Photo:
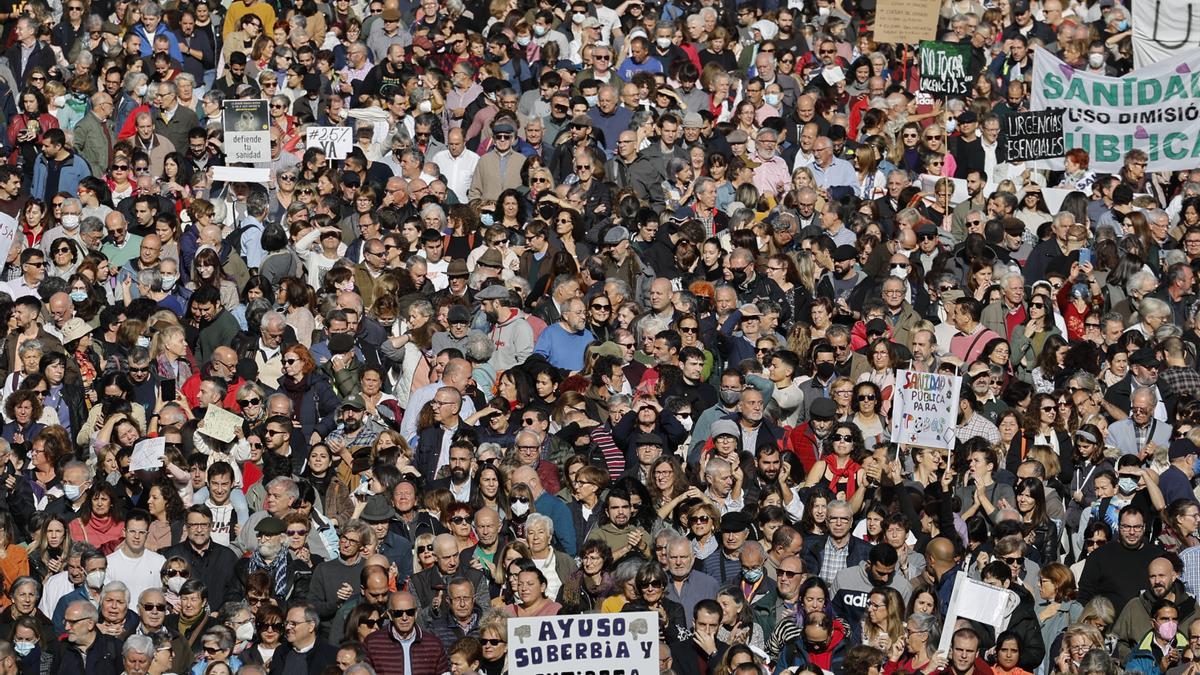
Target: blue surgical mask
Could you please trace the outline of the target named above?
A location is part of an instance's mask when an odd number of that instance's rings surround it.
[[[584,97],[590,107],[595,107],[598,103],[598,95],[589,95]]]
[[[70,299],[74,302],[82,302],[86,300],[88,296],[86,291],[80,290],[74,290],[69,293]]]
[[[780,96],[777,94],[772,93],[764,95],[764,99],[767,104],[773,107],[778,107],[780,100]]]
[[[69,501],[73,501],[79,498],[82,493],[81,486],[72,485],[68,484],[64,484],[63,487],[64,495]]]
[[[1121,492],[1127,494],[1131,494],[1137,490],[1138,485],[1135,479],[1128,477],[1123,477],[1119,479],[1118,487]]]
[[[494,216],[490,213],[482,213],[480,216],[480,221],[483,226],[488,227],[492,226],[494,223]]]
[[[1128,20],[1122,20],[1118,22],[1117,27],[1118,31],[1121,32],[1128,30],[1129,24]]]
[[[14,650],[19,656],[23,657],[32,652],[36,645],[34,642],[28,642],[18,641],[13,643]]]
[[[745,580],[750,583],[754,583],[761,579],[764,573],[763,567],[757,567],[755,568],[742,570],[742,575]]]

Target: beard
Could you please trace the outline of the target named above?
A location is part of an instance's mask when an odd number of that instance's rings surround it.
[[[259,545],[258,553],[264,558],[269,559],[273,559],[279,555],[282,550],[283,546],[282,542],[264,542]]]
[[[459,468],[451,469],[450,474],[451,481],[456,484],[462,484],[469,478],[467,470]]]

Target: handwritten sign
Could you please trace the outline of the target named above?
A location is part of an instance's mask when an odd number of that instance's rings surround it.
[[[19,224],[16,218],[0,212],[0,261],[6,261],[9,253],[17,237]]]
[[[1055,158],[1065,156],[1063,137],[1063,117],[1060,108],[1042,111],[1022,112],[1011,113],[1004,118],[1003,140],[1006,162],[1017,162]]]
[[[198,429],[203,434],[222,442],[228,443],[236,437],[236,430],[242,426],[244,418],[214,405],[209,405],[206,410],[204,418]]]
[[[135,444],[130,460],[130,470],[133,471],[158,469],[162,467],[165,454],[165,448],[166,440],[164,436],[152,438],[147,438]]]
[[[940,0],[878,0],[874,26],[874,37],[876,41],[884,43],[901,43],[910,44],[936,38],[936,31],[941,4]]]
[[[962,44],[931,41],[923,41],[919,46],[920,64],[920,90],[932,94],[944,96],[962,96],[970,93],[973,78],[970,72],[971,52],[971,44]]]
[[[267,100],[226,100],[223,104],[223,144],[227,161],[234,163],[259,163],[271,161],[268,104]]]
[[[547,673],[621,672],[648,675],[658,672],[658,645],[659,641],[658,614],[654,612],[631,612],[615,614],[583,614],[528,618],[512,618],[508,620],[508,671],[510,675],[543,675]]]
[[[352,129],[348,127],[308,127],[306,133],[306,148],[319,148],[328,159],[343,160],[347,157],[353,147]]]
[[[892,438],[895,443],[940,448],[953,449],[956,439],[955,432],[961,383],[961,377],[904,370],[898,370],[896,374],[896,386],[893,402]]]

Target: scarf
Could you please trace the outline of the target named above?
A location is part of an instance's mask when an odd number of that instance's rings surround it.
[[[835,455],[832,454],[824,456],[824,460],[832,477],[830,481],[830,489],[836,492],[836,486],[844,480],[846,483],[846,496],[848,500],[854,494],[856,487],[856,475],[860,465],[852,460],[848,460],[846,466],[840,469],[836,466],[837,459]]]
[[[273,594],[278,598],[285,599],[289,597],[291,590],[291,580],[287,572],[288,570],[286,551],[281,551],[276,557],[273,563],[269,564],[262,558],[259,552],[255,551],[249,560],[248,567],[248,574],[260,570],[266,572],[272,579]]]
[[[298,415],[301,408],[301,404],[303,397],[309,388],[311,376],[307,374],[298,381],[294,381],[289,377],[285,376],[280,378],[280,387],[289,397],[292,401],[293,405],[293,409]]]

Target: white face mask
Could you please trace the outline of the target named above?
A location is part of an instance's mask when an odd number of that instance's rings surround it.
[[[573,13],[572,17],[573,23],[582,23],[586,17],[586,15],[582,13]]]
[[[531,41],[531,36],[518,36],[516,40],[517,44],[522,47],[528,46]]]
[[[61,222],[64,229],[73,230],[79,226],[80,216],[75,214],[66,214],[62,216]]]
[[[510,508],[513,516],[519,517],[524,516],[529,510],[529,504],[525,502],[512,501]]]
[[[830,7],[818,7],[818,14],[823,17],[828,16],[830,12]]]
[[[428,113],[432,111],[432,105],[431,101],[427,100],[422,100],[418,105],[418,110],[423,113]]]
[[[66,97],[62,95],[56,96],[52,99],[53,106],[60,108],[66,106]]]
[[[164,291],[169,291],[174,289],[176,282],[177,284],[178,277],[173,275],[169,276],[164,275],[162,278],[162,287]]]
[[[99,590],[103,587],[106,580],[106,572],[103,570],[97,570],[88,573],[85,579],[86,585],[93,590]]]
[[[148,84],[142,84],[137,87],[136,92],[139,97],[144,97],[148,90]]]
[[[957,119],[951,118],[946,121],[945,125],[947,133],[952,133],[956,130],[957,126]]]
[[[255,625],[253,621],[247,621],[236,628],[235,635],[238,641],[245,642],[251,641],[254,637],[255,633]]]
[[[1100,53],[1093,53],[1088,56],[1089,65],[1093,68],[1101,68],[1104,64],[1104,55]]]
[[[178,594],[180,591],[186,580],[178,576],[170,577],[167,581],[167,588],[173,593]]]
[[[672,42],[671,38],[665,37],[658,37],[655,41],[656,45],[662,50],[666,50],[671,46]]]
[[[690,416],[688,417],[679,417],[677,418],[680,423],[686,431],[691,431],[693,427],[693,420]]]

